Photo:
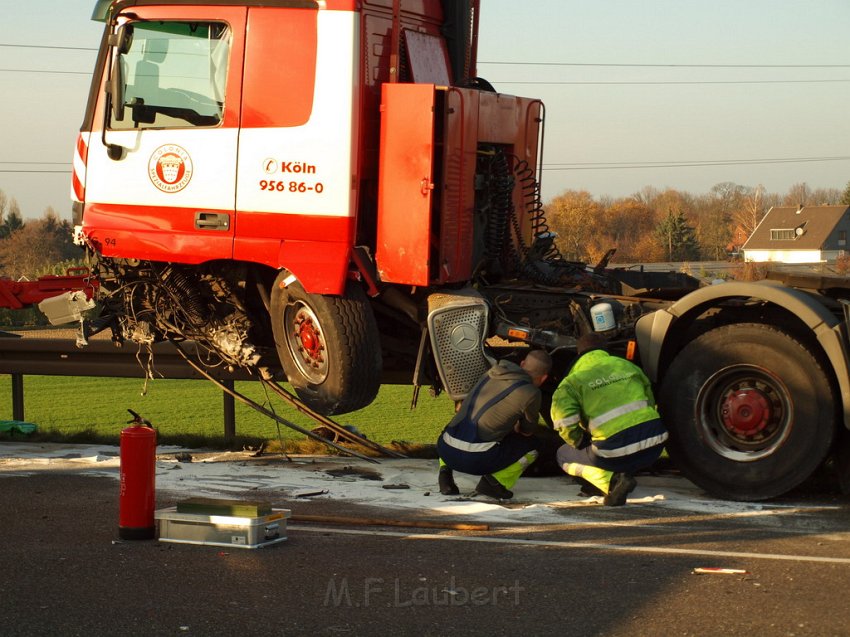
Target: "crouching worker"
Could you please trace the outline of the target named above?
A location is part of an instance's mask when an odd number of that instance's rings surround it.
[[[659,418],[649,380],[640,368],[625,359],[610,355],[605,350],[605,338],[596,333],[588,333],[579,339],[577,345],[578,359],[554,392],[551,413],[554,426],[566,443],[558,449],[556,456],[559,464],[566,473],[589,482],[605,495],[604,505],[621,507],[637,484],[632,474],[654,463],[660,455],[668,435]]]
[[[458,411],[437,440],[437,449],[440,459],[439,487],[442,495],[454,495],[460,493],[453,479],[452,470],[472,475],[482,476],[476,488],[477,493],[499,499],[510,499],[514,495],[510,490],[528,465],[537,457],[537,440],[532,434],[537,429],[541,400],[540,385],[545,381],[551,367],[551,359],[545,351],[535,350],[529,352],[520,364],[502,360],[488,371],[462,402]]]

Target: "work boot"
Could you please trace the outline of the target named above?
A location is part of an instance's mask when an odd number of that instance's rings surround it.
[[[459,490],[453,478],[453,471],[447,467],[442,467],[439,472],[438,478],[439,490],[442,495],[459,495]]]
[[[612,477],[609,486],[609,491],[604,500],[604,505],[609,506],[623,506],[626,502],[628,494],[634,490],[636,486],[636,481],[631,475],[623,473],[615,473]]]
[[[496,478],[489,474],[481,477],[480,481],[476,487],[475,491],[479,494],[502,500],[512,499],[513,492],[504,487]]]

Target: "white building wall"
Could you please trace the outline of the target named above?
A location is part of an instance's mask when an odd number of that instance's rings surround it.
[[[744,250],[744,260],[750,262],[760,262],[796,263],[800,264],[807,263],[819,263],[827,260],[827,256],[819,250]]]

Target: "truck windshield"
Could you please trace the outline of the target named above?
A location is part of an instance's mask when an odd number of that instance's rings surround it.
[[[123,98],[126,106],[122,120],[110,119],[110,129],[193,127],[198,126],[217,126],[222,119],[227,71],[231,40],[229,26],[220,23],[155,22],[132,22],[132,42],[120,60],[124,82]]]

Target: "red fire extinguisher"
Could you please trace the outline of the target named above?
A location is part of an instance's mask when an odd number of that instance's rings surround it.
[[[133,415],[132,426],[123,429],[120,436],[120,488],[119,511],[119,538],[130,540],[155,538],[154,508],[155,504],[155,465],[156,433],[148,421],[132,410],[128,410]]]

